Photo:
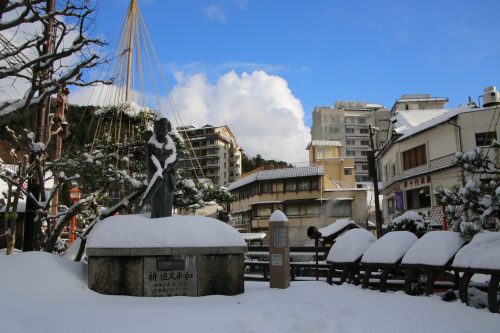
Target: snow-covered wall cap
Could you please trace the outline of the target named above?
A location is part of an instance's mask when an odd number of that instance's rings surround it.
[[[433,266],[444,266],[455,254],[463,245],[465,241],[460,235],[459,233],[451,231],[432,231],[427,233],[414,244],[406,253],[402,260],[402,264],[417,264]]]
[[[474,236],[471,242],[458,251],[453,262],[453,267],[468,268],[485,269],[500,270],[500,232],[482,231]]]
[[[408,231],[392,231],[384,235],[369,247],[363,255],[361,262],[364,263],[390,264],[394,264],[403,257],[403,256],[407,251],[418,239],[416,235]]]
[[[328,255],[327,260],[328,262],[339,263],[350,263],[355,261],[363,255],[366,250],[376,239],[373,234],[365,229],[357,228],[359,229],[352,229],[341,235],[333,245]]]
[[[87,248],[153,248],[206,247],[246,247],[246,243],[243,237],[236,229],[221,221],[211,218],[199,216],[175,216],[151,219],[146,215],[119,215],[107,218],[96,225],[88,237]]]
[[[286,215],[280,210],[275,210],[271,215],[269,221],[270,222],[288,222],[288,219]]]

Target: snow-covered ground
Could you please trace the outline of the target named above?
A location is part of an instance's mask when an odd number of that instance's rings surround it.
[[[293,282],[287,290],[270,289],[267,282],[245,282],[246,293],[236,296],[226,296],[151,298],[101,295],[88,289],[86,285],[86,266],[51,254],[32,252],[0,257],[0,332],[232,332],[454,332],[498,332],[500,327],[500,315],[466,306],[458,302],[447,303],[436,297],[411,297],[399,292],[386,294],[362,289],[353,285],[331,286],[323,282]]]

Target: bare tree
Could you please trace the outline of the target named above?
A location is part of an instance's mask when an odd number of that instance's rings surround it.
[[[50,136],[47,125],[50,119],[48,115],[50,96],[67,87],[92,85],[98,83],[108,83],[101,80],[93,80],[85,77],[84,72],[103,63],[96,51],[106,43],[100,39],[89,37],[92,28],[94,7],[89,0],[66,0],[62,1],[48,0],[0,0],[0,95],[0,116],[22,109],[37,108],[37,123],[35,132],[31,137],[29,166],[27,177],[28,185],[27,194],[28,198],[25,219],[24,250],[32,250],[40,248],[41,220],[37,212],[50,203],[51,197],[46,198],[44,188],[44,164],[46,157],[45,148]],[[36,203],[45,203],[42,208]]]

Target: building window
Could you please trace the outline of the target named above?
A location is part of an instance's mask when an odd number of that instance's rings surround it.
[[[261,183],[261,192],[264,193],[272,193],[273,191],[273,184],[270,182],[264,182],[266,183]]]
[[[388,197],[387,204],[387,210],[388,214],[394,214],[395,212],[395,197],[393,196],[389,198]]]
[[[351,168],[344,168],[344,175],[352,175],[352,173],[353,173]]]
[[[261,217],[266,217],[271,215],[272,211],[272,206],[270,205],[265,205],[261,206],[258,206],[256,209],[256,216]]]
[[[395,164],[392,164],[391,166],[392,172],[392,176],[396,176],[396,168]]]
[[[298,206],[285,206],[285,214],[289,216],[300,215],[300,207]]]
[[[298,190],[301,191],[309,191],[311,188],[311,184],[309,180],[310,179],[300,179],[298,183]]]
[[[428,187],[424,187],[406,191],[406,202],[407,206],[406,209],[414,209],[430,207],[431,203],[430,188]]]
[[[367,156],[368,152],[369,151],[363,150],[360,151],[361,156]]]
[[[318,205],[308,205],[304,208],[306,208],[306,215],[319,215],[320,213],[320,206]]]
[[[285,182],[285,192],[296,192],[297,190],[297,183],[293,180],[294,181],[289,181]]]
[[[356,141],[355,143],[355,140],[351,139],[347,139],[346,141],[346,145],[355,145]]]
[[[355,151],[351,150],[347,150],[346,152],[347,156],[355,156]]]
[[[346,134],[354,134],[354,128],[346,128],[345,130]]]
[[[325,156],[325,149],[323,148],[316,148],[316,158],[321,159],[319,158],[324,158]]]
[[[369,129],[363,128],[362,127],[359,131],[360,134],[369,134]]]
[[[370,145],[369,140],[360,140],[360,144],[362,145],[369,146]]]
[[[403,169],[405,170],[419,166],[427,163],[426,152],[426,145],[424,144],[422,145],[414,148],[407,151],[403,152]]]
[[[368,165],[364,164],[361,165],[361,170],[367,171],[368,169]]]
[[[366,118],[358,118],[357,121],[358,124],[366,124]]]
[[[487,146],[492,144],[494,139],[495,140],[497,139],[496,132],[484,132],[482,133],[476,133],[475,136],[476,142],[476,146]]]
[[[327,214],[328,216],[339,217],[351,217],[352,213],[351,200],[334,200],[328,210]]]

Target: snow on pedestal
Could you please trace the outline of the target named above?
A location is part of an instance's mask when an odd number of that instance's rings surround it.
[[[407,251],[402,260],[402,264],[410,265],[414,264],[432,266],[445,266],[448,262],[463,245],[465,241],[460,235],[461,234],[451,231],[432,231],[427,233],[421,238]]]
[[[161,248],[166,247],[170,248],[187,247],[245,247],[246,244],[243,237],[237,230],[225,223],[216,219],[198,216],[184,216],[176,215],[169,217],[152,219],[145,215],[120,215],[110,217],[98,223],[88,237],[87,248]]]
[[[234,295],[244,292],[244,254],[247,249],[245,241],[238,231],[225,223],[211,218],[196,216],[175,216],[152,219],[145,215],[122,215],[108,218],[98,223],[89,236],[87,245],[88,267],[88,280],[89,288],[104,294],[140,296],[198,296],[218,294],[225,295]]]
[[[327,262],[338,263],[350,263],[358,259],[372,243],[376,241],[376,239],[371,232],[364,229],[352,229],[341,235],[333,245],[327,257]]]
[[[395,264],[418,239],[413,233],[406,231],[393,231],[386,234],[370,246],[363,255],[361,262],[364,263],[391,264]]]
[[[466,268],[500,270],[500,232],[496,232],[482,231],[474,236],[471,242],[458,251],[453,262],[453,267]]]

